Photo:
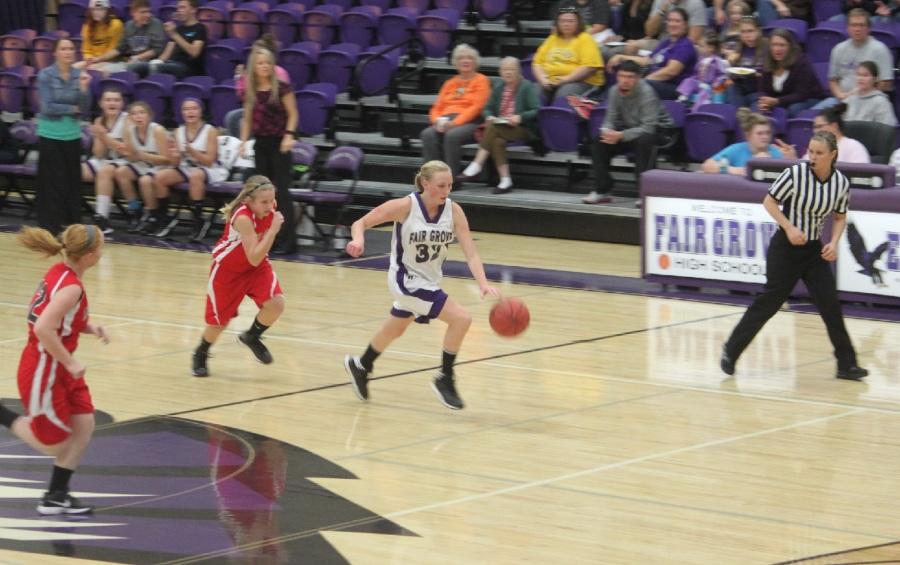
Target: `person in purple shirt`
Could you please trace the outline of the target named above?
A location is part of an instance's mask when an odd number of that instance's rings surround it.
[[[614,68],[624,60],[632,60],[649,72],[645,77],[648,84],[654,88],[661,99],[674,100],[678,97],[677,87],[680,81],[692,74],[696,63],[697,55],[694,45],[687,36],[688,26],[688,15],[682,8],[672,8],[667,15],[666,24],[669,37],[659,43],[649,56],[616,55],[610,59],[608,66]]]
[[[806,58],[791,32],[782,28],[777,28],[770,34],[768,52],[758,87],[761,93],[758,103],[759,110],[766,112],[777,106],[784,107],[792,118],[803,110],[810,108],[826,97],[825,93],[810,62]]]

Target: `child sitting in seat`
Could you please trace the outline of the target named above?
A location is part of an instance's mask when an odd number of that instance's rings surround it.
[[[701,59],[696,66],[694,75],[681,81],[676,90],[680,94],[678,101],[687,105],[692,104],[692,111],[705,104],[725,102],[725,91],[729,83],[728,74],[729,63],[720,54],[720,40],[714,31],[710,31],[703,36],[698,45]]]

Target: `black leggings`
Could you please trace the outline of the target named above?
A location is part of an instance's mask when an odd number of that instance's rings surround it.
[[[279,245],[294,246],[296,241],[293,202],[289,190],[291,185],[293,168],[291,152],[284,153],[280,152],[281,136],[261,136],[256,138],[254,146],[256,172],[269,178],[275,186],[278,209],[283,215],[285,220],[277,239]]]
[[[66,226],[81,222],[81,159],[82,143],[81,139],[64,141],[40,137],[38,145],[39,155],[37,177],[37,187],[36,204],[38,225],[54,234],[59,234]]]

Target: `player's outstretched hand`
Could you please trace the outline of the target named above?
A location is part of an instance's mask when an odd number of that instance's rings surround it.
[[[66,368],[74,379],[79,379],[84,377],[86,369],[85,365],[78,361],[73,358],[72,362],[66,365]]]
[[[480,285],[480,294],[482,299],[488,296],[495,299],[501,299],[502,295],[498,289],[490,285]]]
[[[363,254],[364,250],[364,241],[358,241],[354,239],[347,243],[346,250],[347,254],[354,258],[359,257]]]

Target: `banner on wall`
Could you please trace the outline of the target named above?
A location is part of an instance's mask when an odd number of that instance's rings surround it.
[[[645,274],[765,284],[765,259],[770,239],[778,227],[760,203],[748,203],[649,196],[645,198],[644,217],[644,244]]]
[[[848,216],[848,224],[840,243],[837,265],[837,284],[838,291],[900,297],[900,226],[895,213],[887,213],[851,210]]]

